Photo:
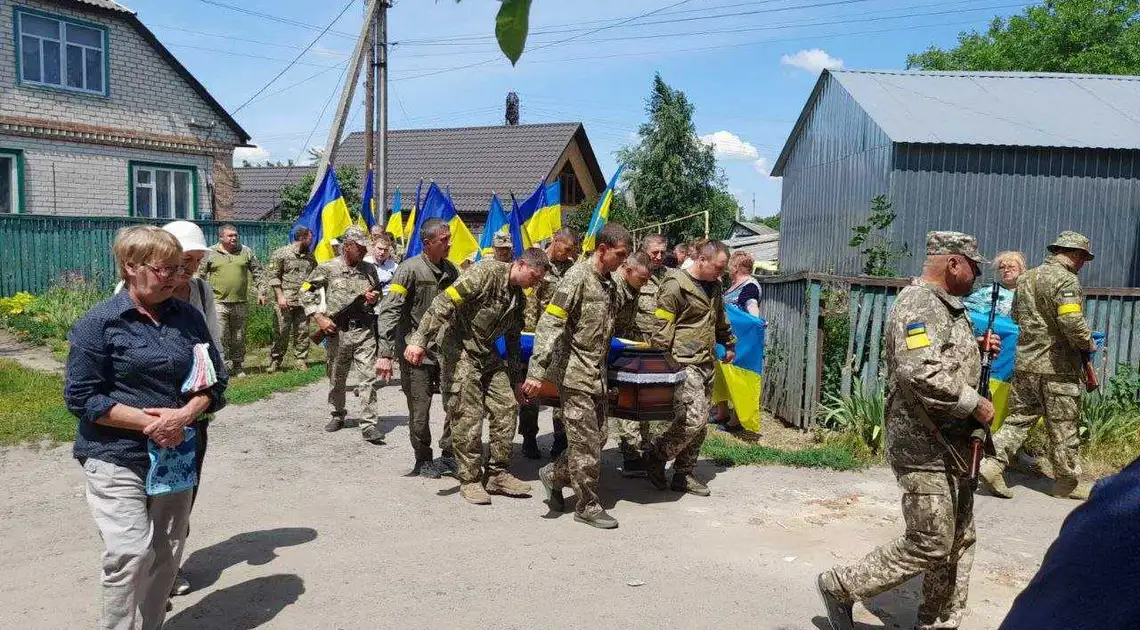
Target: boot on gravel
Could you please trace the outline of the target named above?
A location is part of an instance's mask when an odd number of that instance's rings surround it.
[[[995,496],[1009,499],[1014,497],[1013,493],[1007,486],[1004,478],[1003,469],[1000,464],[991,459],[986,458],[982,462],[979,471],[979,477],[993,494]]]
[[[665,469],[666,462],[658,457],[652,449],[647,449],[643,455],[643,465],[648,479],[653,486],[659,490],[668,490],[669,484],[666,478]]]
[[[513,497],[523,497],[530,496],[533,489],[531,485],[520,480],[505,470],[489,475],[486,485],[486,490],[488,494],[495,494]]]
[[[383,444],[386,434],[378,427],[374,425],[365,428],[362,432],[362,438],[369,443],[378,445]]]
[[[339,416],[333,416],[323,429],[327,432],[335,432],[344,428],[345,424],[344,418]]]
[[[559,512],[564,512],[566,507],[564,498],[562,494],[562,488],[555,485],[553,478],[553,464],[549,464],[539,469],[539,478],[546,492],[547,496],[546,502],[550,509]]]
[[[429,479],[441,479],[442,473],[431,459],[418,460],[415,464],[409,476],[417,476]]]
[[[460,488],[460,495],[468,502],[477,505],[491,505],[491,498],[481,483],[475,482],[462,484]]]
[[[706,485],[691,474],[683,474],[675,472],[672,478],[670,486],[671,490],[704,497],[710,496],[710,490]]]
[[[1091,487],[1085,483],[1080,483],[1076,480],[1056,480],[1051,494],[1055,497],[1060,498],[1065,498],[1077,500],[1088,500]]]
[[[830,625],[833,630],[854,630],[853,611],[853,605],[844,595],[833,570],[829,570],[818,575],[816,583],[818,592],[824,605]]]
[[[618,527],[618,521],[603,510],[600,510],[596,512],[587,514],[574,514],[574,520],[600,529],[613,529]]]
[[[536,436],[523,436],[522,453],[527,459],[536,460],[541,459],[541,453],[537,444]]]

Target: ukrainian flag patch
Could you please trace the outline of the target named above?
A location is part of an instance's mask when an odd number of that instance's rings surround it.
[[[928,347],[932,344],[926,330],[925,323],[921,322],[916,322],[907,325],[906,330],[906,343],[908,351]]]

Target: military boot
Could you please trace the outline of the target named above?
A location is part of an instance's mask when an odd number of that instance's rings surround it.
[[[344,428],[345,424],[345,420],[343,416],[335,416],[335,414],[325,426],[324,429],[327,432],[335,432]]]
[[[486,487],[486,491],[490,494],[495,494],[513,497],[529,497],[533,489],[531,485],[520,480],[508,472],[504,471],[500,471],[490,475],[487,480]]]
[[[987,458],[982,461],[979,470],[979,477],[984,483],[994,496],[1010,499],[1014,497],[1013,493],[1007,486],[1005,482],[1002,466],[992,459]]]
[[[453,454],[451,453],[444,453],[435,461],[435,465],[442,475],[452,477],[456,477],[458,470],[458,464]]]
[[[642,458],[633,453],[623,456],[622,473],[623,477],[646,477],[646,469],[645,464]]]
[[[480,482],[472,482],[470,483],[463,483],[460,488],[460,494],[467,502],[477,505],[490,505],[492,501],[490,496]]]
[[[600,529],[613,529],[618,527],[618,521],[603,510],[598,511],[585,514],[574,514],[574,520]]]
[[[531,435],[523,436],[522,453],[527,459],[536,460],[541,459],[541,453],[537,444],[536,436]]]
[[[653,486],[659,490],[665,490],[669,488],[669,483],[666,478],[665,469],[666,462],[658,457],[654,449],[648,447],[643,454],[643,465],[648,479]]]
[[[698,496],[707,497],[711,494],[709,488],[702,482],[690,473],[683,474],[679,472],[674,472],[670,485],[670,490],[692,494]]]
[[[440,479],[442,475],[439,469],[431,459],[417,460],[409,476],[418,476],[430,479]]]
[[[1080,500],[1087,500],[1089,496],[1090,490],[1089,484],[1081,483],[1074,479],[1070,480],[1061,480],[1059,479],[1054,482],[1054,486],[1051,493],[1053,497]]]
[[[818,592],[824,605],[830,625],[833,630],[854,630],[853,611],[853,602],[845,595],[833,570],[829,570],[818,575],[816,583]]]
[[[539,478],[545,489],[547,496],[546,502],[551,509],[560,512],[565,512],[565,501],[562,495],[562,488],[555,485],[553,475],[554,463],[542,467],[539,471]]]
[[[379,427],[373,424],[374,425],[369,426],[362,431],[362,438],[369,443],[377,445],[383,444],[385,439],[386,435]]]

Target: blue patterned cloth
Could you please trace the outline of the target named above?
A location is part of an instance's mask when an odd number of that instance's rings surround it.
[[[197,482],[197,465],[196,430],[192,427],[185,427],[184,432],[184,439],[178,446],[170,448],[159,447],[153,442],[148,442],[148,451],[150,466],[146,480],[146,491],[149,496],[159,496],[193,489]]]
[[[227,377],[221,357],[214,345],[202,314],[188,303],[172,298],[160,305],[157,326],[138,312],[128,293],[124,291],[95,306],[74,325],[69,335],[71,347],[67,363],[64,399],[69,409],[79,420],[78,434],[73,449],[73,456],[82,462],[91,457],[129,468],[145,478],[150,465],[147,439],[143,432],[100,425],[95,422],[117,404],[140,408],[178,408],[186,403],[188,397],[181,393],[181,385],[192,369],[195,344],[208,343],[210,355],[218,380],[208,391],[211,401],[208,413],[214,413],[224,407]]]

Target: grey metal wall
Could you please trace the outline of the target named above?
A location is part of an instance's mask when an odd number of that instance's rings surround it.
[[[809,271],[852,273],[859,271],[860,264],[857,253],[847,245],[851,235],[851,227],[865,221],[873,196],[889,193],[892,142],[832,76],[824,85],[815,108],[810,113],[785,165],[782,189],[780,267],[782,273]]]
[[[916,254],[909,259],[903,273],[918,273],[926,231],[934,229],[957,230],[977,235],[985,254],[1011,249],[1023,251],[1032,266],[1044,257],[1045,247],[1062,229],[1078,230],[1090,238],[1098,258],[1081,272],[1082,283],[1094,287],[1140,287],[1140,151],[1037,149],[1028,148],[898,144],[894,150],[890,195],[897,214],[895,240],[910,243]]]

